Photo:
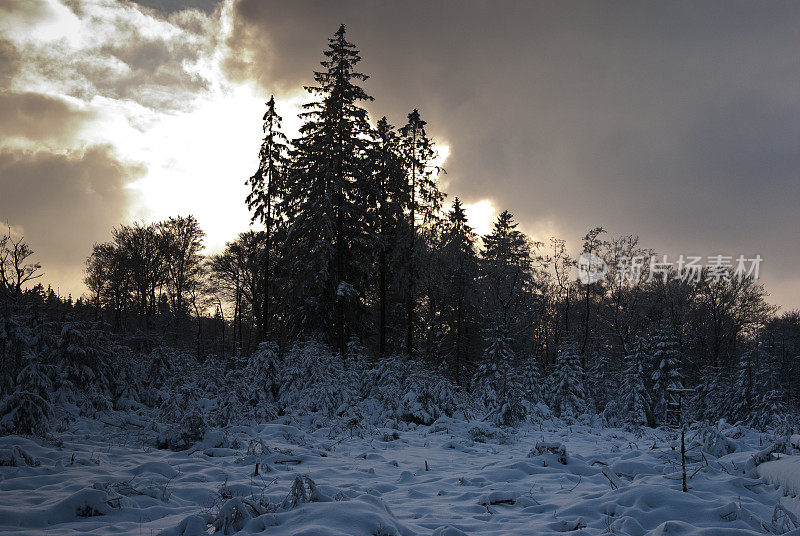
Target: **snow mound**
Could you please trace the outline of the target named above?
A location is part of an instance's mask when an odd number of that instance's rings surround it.
[[[766,462],[758,466],[758,475],[770,484],[780,487],[785,494],[795,496],[800,495],[800,456],[785,456],[777,460]]]

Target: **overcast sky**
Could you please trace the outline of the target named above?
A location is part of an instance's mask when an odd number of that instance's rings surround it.
[[[533,238],[562,237],[576,249],[588,228],[604,225],[610,235],[639,234],[644,245],[670,255],[762,255],[761,275],[773,301],[787,309],[800,307],[800,53],[800,2],[596,2],[268,2],[261,0],[142,0],[138,3],[74,0],[0,0],[0,216],[25,236],[46,268],[47,279],[65,293],[82,294],[81,265],[94,242],[108,239],[112,226],[138,219],[153,220],[176,214],[195,214],[208,234],[207,244],[213,252],[248,226],[244,181],[256,165],[264,101],[274,92],[290,133],[299,126],[295,116],[328,38],[343,21],[362,54],[371,114],[401,125],[409,109],[418,107],[446,157],[445,191],[467,202],[474,225],[482,231],[501,209],[510,209]]]

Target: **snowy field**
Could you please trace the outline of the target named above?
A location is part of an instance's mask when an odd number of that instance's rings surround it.
[[[788,454],[770,455],[770,437],[733,426],[687,432],[689,493],[681,492],[680,445],[673,431],[647,429],[639,434],[584,425],[528,424],[510,433],[482,424],[441,419],[430,426],[337,433],[328,428],[315,429],[309,422],[286,419],[266,425],[213,430],[191,449],[177,452],[144,446],[136,426],[80,421],[49,443],[10,435],[0,441],[0,534],[79,534],[180,535],[220,534],[313,535],[439,535],[482,534],[547,535],[554,534],[691,535],[800,534],[795,525],[800,509],[798,498],[799,452],[790,445],[783,447]]]

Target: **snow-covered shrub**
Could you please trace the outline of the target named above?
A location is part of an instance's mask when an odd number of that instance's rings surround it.
[[[277,415],[275,405],[278,400],[281,384],[281,372],[282,364],[279,357],[277,344],[273,342],[266,342],[260,344],[258,349],[248,359],[244,372],[242,386],[248,406],[247,413],[249,418],[259,421],[273,420]]]
[[[442,375],[425,370],[420,363],[415,363],[408,378],[408,389],[402,400],[401,419],[408,421],[429,424],[442,416],[454,417],[459,411],[465,412],[467,408],[463,394],[460,388],[452,384]]]
[[[52,358],[55,363],[55,395],[58,401],[74,404],[86,412],[91,412],[110,408],[109,378],[111,369],[112,349],[102,330],[76,322],[65,322],[62,327],[59,344],[55,354]]]
[[[700,382],[696,386],[696,390],[692,401],[693,415],[696,420],[703,420],[709,422],[714,422],[731,414],[731,399],[735,394],[734,388],[727,373],[718,367],[706,366],[702,371]]]
[[[647,424],[647,415],[650,404],[649,394],[646,385],[647,352],[644,345],[644,341],[640,337],[634,344],[633,351],[625,359],[625,368],[619,390],[619,396],[611,401],[604,411],[604,416],[609,423],[615,425],[624,425],[629,428],[636,429]]]
[[[735,452],[738,446],[736,441],[726,435],[727,425],[724,420],[716,424],[710,424],[700,423],[696,428],[690,439],[689,449],[699,447],[702,452],[710,454],[716,457],[720,457]]]
[[[292,412],[301,415],[318,413],[326,417],[333,417],[345,410],[353,395],[352,386],[346,381],[345,366],[342,356],[332,353],[328,347],[316,340],[311,340],[294,345],[287,354],[281,374],[283,382],[279,392],[279,412],[284,413]]]
[[[34,457],[17,445],[15,445],[9,450],[4,449],[0,451],[0,466],[23,467],[37,467],[41,465],[39,460]]]
[[[556,365],[551,377],[551,381],[554,389],[553,396],[553,408],[558,416],[564,418],[574,418],[586,411],[585,392],[584,387],[585,377],[580,358],[573,342],[567,342],[562,347],[557,358]]]
[[[37,341],[30,325],[30,318],[23,315],[13,314],[0,318],[0,359],[3,364],[0,374],[0,398],[13,392],[17,377],[22,368],[26,365]]]
[[[50,429],[53,412],[49,397],[50,381],[37,360],[31,360],[29,364],[22,369],[16,381],[16,390],[3,401],[0,411],[0,429],[4,433],[11,433],[27,435],[45,435]]]
[[[331,499],[322,493],[311,478],[306,475],[297,475],[294,480],[290,491],[281,504],[281,509],[289,509],[294,508],[302,504],[312,502],[330,502]]]
[[[492,442],[500,444],[506,444],[509,440],[508,434],[498,427],[486,422],[478,422],[467,430],[467,436],[473,441],[477,443],[487,443]]]
[[[546,455],[553,455],[561,465],[566,465],[568,461],[566,448],[562,443],[538,441],[532,450],[528,454],[528,458]]]
[[[248,521],[264,513],[264,510],[256,503],[238,497],[234,497],[227,500],[222,506],[213,523],[215,532],[227,535],[231,535],[240,532]]]
[[[511,341],[506,329],[502,327],[494,327],[487,335],[487,348],[473,380],[474,389],[479,395],[487,413],[485,418],[499,425],[514,425],[525,419],[525,407],[524,403],[525,387],[520,374],[514,367],[515,358],[511,345]]]
[[[419,424],[431,424],[442,416],[451,417],[458,414],[467,415],[469,411],[469,403],[461,388],[452,384],[443,375],[431,370],[419,361],[411,360],[401,356],[390,356],[379,361],[372,367],[367,370],[366,381],[361,388],[361,404],[363,413],[370,416],[374,424],[383,426],[389,421],[401,421]]]
[[[176,394],[165,401],[159,409],[159,416],[162,421],[170,425],[167,430],[160,439],[160,445],[175,450],[183,450],[188,448],[203,437],[208,428],[207,417],[202,405],[195,395],[194,390],[191,386],[184,386]]]

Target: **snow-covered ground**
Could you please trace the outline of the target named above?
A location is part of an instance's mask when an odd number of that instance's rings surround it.
[[[673,432],[647,429],[639,434],[584,425],[527,424],[512,432],[474,423],[441,419],[430,426],[358,431],[353,435],[311,426],[309,422],[285,419],[268,424],[211,431],[192,450],[177,452],[144,446],[133,426],[127,430],[81,420],[51,443],[11,436],[0,438],[0,534],[90,534],[171,535],[228,534],[305,535],[394,535],[527,534],[720,535],[786,533],[795,526],[792,517],[800,515],[794,471],[800,472],[799,458],[784,455],[756,466],[757,454],[772,444],[766,435],[730,426],[703,434],[687,433],[689,493],[681,492],[680,447]],[[559,443],[566,448],[566,465],[558,447]]]

